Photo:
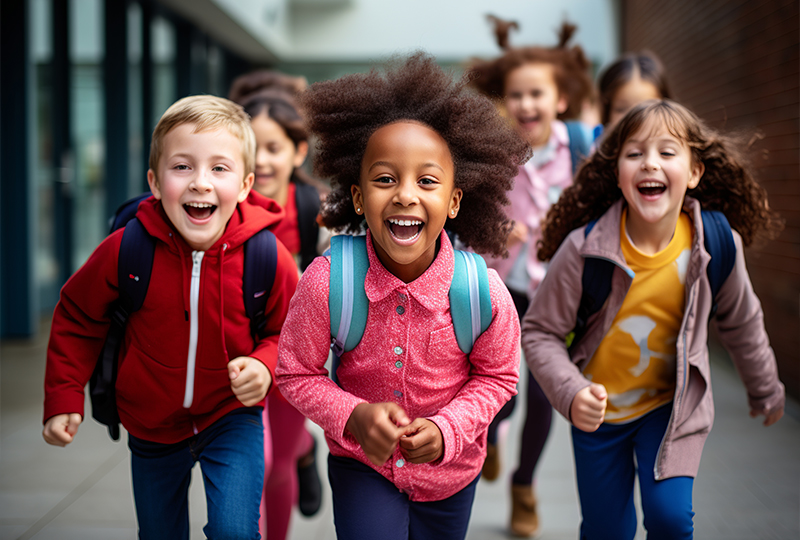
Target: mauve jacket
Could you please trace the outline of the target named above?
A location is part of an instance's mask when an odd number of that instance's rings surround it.
[[[620,220],[623,203],[622,198],[603,214],[587,238],[582,227],[569,234],[553,258],[546,277],[538,288],[522,323],[522,345],[529,367],[553,406],[569,420],[571,404],[576,394],[590,383],[581,373],[609,329],[631,284],[633,273],[627,266],[620,245]],[[695,230],[685,284],[686,304],[676,348],[676,386],[671,417],[659,450],[654,473],[657,480],[680,476],[696,476],[704,443],[713,423],[714,411],[707,344],[709,316],[713,301],[706,270],[710,257],[704,247],[700,203],[687,196],[683,208],[693,219]],[[751,411],[761,414],[784,406],[784,387],[778,378],[776,361],[765,330],[760,302],[754,292],[746,269],[741,237],[733,230],[737,250],[735,266],[717,294],[718,309],[715,319],[720,340],[728,351],[747,390]],[[564,337],[573,329],[582,292],[581,279],[586,256],[611,260],[615,265],[609,297],[603,308],[589,319],[584,337],[568,355]]]

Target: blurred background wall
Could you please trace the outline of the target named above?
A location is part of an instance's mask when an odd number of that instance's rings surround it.
[[[425,48],[443,65],[459,69],[469,57],[491,57],[499,53],[486,13],[518,21],[521,29],[511,33],[511,45],[555,45],[558,26],[566,19],[579,26],[574,41],[584,47],[596,73],[623,51],[649,48],[662,57],[677,97],[717,127],[758,129],[766,136],[755,148],[769,151],[769,159],[759,166],[773,204],[787,218],[787,227],[779,239],[747,253],[757,293],[764,304],[768,329],[778,355],[783,380],[796,396],[800,387],[800,190],[798,59],[798,1],[709,1],[547,0],[407,0],[398,3],[379,0],[0,0],[0,331],[0,338],[36,336],[41,322],[51,315],[61,286],[107,234],[107,219],[124,199],[144,191],[151,131],[163,111],[179,97],[202,92],[225,96],[233,78],[255,68],[271,68],[306,77],[312,82],[366,69],[390,56]]]

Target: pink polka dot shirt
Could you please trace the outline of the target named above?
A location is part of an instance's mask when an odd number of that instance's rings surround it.
[[[331,454],[353,458],[375,469],[414,501],[433,501],[448,498],[468,485],[479,473],[486,454],[486,428],[502,406],[516,393],[520,331],[517,315],[509,293],[495,271],[489,270],[492,322],[476,342],[469,357],[459,349],[451,320],[448,293],[454,266],[454,251],[446,234],[442,233],[439,252],[430,267],[416,281],[406,284],[384,268],[375,254],[369,235],[367,241],[370,266],[364,284],[370,307],[364,335],[358,346],[343,355],[338,371],[339,387],[329,377],[325,365],[331,341],[328,305],[330,258],[318,257],[303,273],[280,336],[276,380],[281,392],[297,409],[324,429]],[[411,419],[422,417],[434,422],[443,434],[444,455],[434,463],[414,464],[405,461],[399,449],[380,468],[373,465],[345,426],[354,408],[362,403],[394,402],[400,405]]]

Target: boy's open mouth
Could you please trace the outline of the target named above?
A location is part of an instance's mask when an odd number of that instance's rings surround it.
[[[191,217],[198,220],[206,219],[213,214],[217,207],[209,203],[190,202],[183,205],[185,212]]]
[[[642,195],[647,196],[655,196],[660,194],[666,191],[666,186],[664,183],[656,181],[646,181],[648,182],[643,182],[637,185],[637,189]]]
[[[413,238],[419,234],[425,222],[418,220],[405,220],[392,218],[386,221],[387,228],[393,236],[401,240],[408,240]]]

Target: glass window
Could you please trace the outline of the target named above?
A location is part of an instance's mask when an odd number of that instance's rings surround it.
[[[146,173],[143,169],[144,160],[143,153],[148,150],[144,148],[142,97],[142,14],[141,7],[136,3],[128,5],[127,16],[128,46],[128,115],[129,137],[128,141],[129,157],[129,174],[128,197],[133,196],[145,190],[146,182],[145,177]]]
[[[162,17],[154,17],[152,25],[152,55],[154,92],[153,97],[153,125],[155,126],[162,115],[166,110],[176,99],[175,77],[175,33],[174,26],[167,20]]]
[[[104,17],[103,4],[100,0],[81,0],[70,2],[70,59],[72,72],[71,81],[71,110],[74,157],[73,193],[74,207],[73,240],[74,250],[73,259],[76,269],[82,265],[107,233],[107,219],[105,208],[104,171],[105,155],[104,115],[105,111],[102,63],[104,53],[103,24]]]

